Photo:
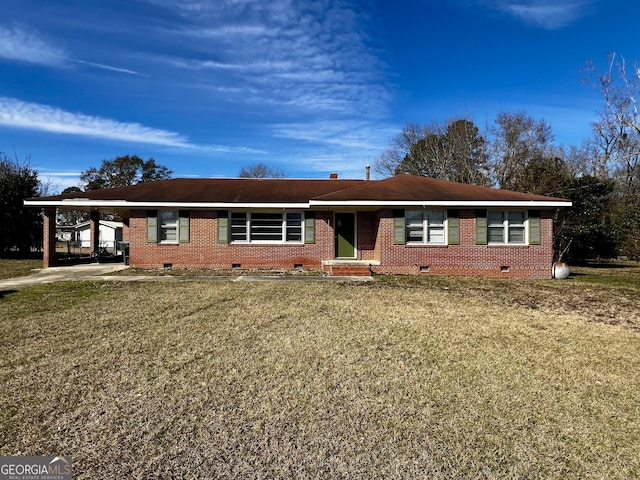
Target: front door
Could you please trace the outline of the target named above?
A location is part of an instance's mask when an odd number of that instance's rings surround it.
[[[336,258],[355,258],[355,213],[335,213],[335,254]]]

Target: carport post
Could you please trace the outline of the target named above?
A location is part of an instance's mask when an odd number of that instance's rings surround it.
[[[44,208],[43,229],[43,268],[53,267],[57,265],[56,244],[56,217],[57,209],[55,208]]]
[[[99,250],[100,243],[99,220],[99,211],[90,211],[90,236],[91,252],[95,252]]]

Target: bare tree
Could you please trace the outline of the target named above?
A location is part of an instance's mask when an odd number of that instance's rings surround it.
[[[488,184],[486,145],[486,140],[472,121],[464,118],[455,118],[443,123],[435,122],[428,125],[409,123],[391,140],[388,149],[373,162],[374,170],[384,176],[391,176],[404,173],[480,185]]]
[[[480,185],[488,185],[487,167],[486,142],[473,122],[467,119],[454,119],[442,124],[435,122],[428,126],[423,127],[423,137],[411,146],[408,152],[397,167],[394,173],[406,173],[459,182]]]
[[[412,147],[425,137],[425,127],[417,123],[408,123],[403,127],[402,131],[392,138],[387,149],[377,158],[373,162],[373,167],[374,171],[386,177],[394,176],[399,166],[406,156],[410,154]]]
[[[640,193],[640,134],[634,130],[623,133],[617,143],[616,156],[618,160],[615,165],[612,176],[617,182],[623,195]]]
[[[493,137],[490,149],[490,164],[495,184],[501,188],[512,189],[518,184],[520,175],[526,166],[532,159],[548,157],[551,153],[551,146],[554,137],[551,128],[544,119],[537,120],[523,112],[502,112],[497,115],[494,126],[490,131]]]
[[[637,102],[640,91],[640,69],[634,66],[632,74],[628,74],[624,57],[611,52],[608,59],[608,69],[602,74],[590,60],[585,68],[587,75],[584,82],[601,92],[605,101],[605,109],[598,122],[593,125],[595,151],[597,155],[602,176],[605,171],[616,179],[622,194],[640,192],[640,107]]]
[[[561,159],[567,172],[573,177],[577,177],[587,175],[598,177],[598,169],[595,161],[594,148],[591,142],[587,140],[580,145],[572,145],[566,146],[562,145],[552,147],[547,158],[556,158]]]
[[[630,128],[640,133],[639,109],[637,96],[640,79],[640,69],[635,68],[632,76],[627,75],[626,61],[623,56],[619,56],[614,52],[608,56],[609,63],[608,68],[604,74],[599,72],[592,61],[587,62],[585,69],[588,75],[585,82],[601,92],[605,101],[605,115],[611,115],[615,120],[617,124]]]
[[[242,167],[239,173],[239,178],[284,178],[288,176],[286,172],[280,168],[276,167],[269,166],[264,163],[260,162],[246,167]]]
[[[615,168],[617,142],[624,132],[624,128],[616,122],[613,116],[609,115],[605,112],[598,121],[592,124],[592,137],[590,144],[593,157],[591,166],[592,174],[598,177],[609,178],[612,172]]]

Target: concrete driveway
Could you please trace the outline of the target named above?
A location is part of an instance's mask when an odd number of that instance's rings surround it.
[[[93,264],[87,264],[70,266],[52,267],[40,270],[36,273],[26,276],[0,280],[0,291],[16,290],[22,287],[27,286],[73,280],[89,280],[100,279],[102,275],[130,268],[123,264],[103,264],[95,263]]]

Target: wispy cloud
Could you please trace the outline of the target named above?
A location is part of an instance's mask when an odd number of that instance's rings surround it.
[[[247,103],[287,107],[290,114],[357,114],[367,112],[371,117],[385,114],[390,95],[384,84],[386,67],[378,57],[368,33],[370,19],[364,9],[350,1],[332,2],[323,0],[302,5],[292,0],[225,2],[201,0],[182,0],[176,8],[187,24],[183,29],[167,32],[191,52],[191,56],[161,59],[174,67],[195,71],[199,82],[240,86],[246,93],[240,100]]]
[[[307,154],[296,151],[290,161],[295,162],[299,169],[315,174],[320,173],[324,174],[331,170],[351,178],[363,178],[365,164],[370,164],[385,148],[389,139],[397,133],[397,129],[390,125],[354,120],[343,120],[341,121],[329,121],[277,124],[272,126],[273,136],[299,141],[307,144],[312,147],[305,150]]]
[[[54,133],[76,135],[135,143],[141,143],[209,152],[227,152],[264,153],[259,151],[244,147],[236,147],[220,145],[207,145],[191,143],[185,136],[175,132],[149,127],[136,123],[119,122],[115,120],[65,111],[58,108],[40,104],[24,102],[19,100],[0,96],[0,125],[15,128],[44,131]]]
[[[371,158],[364,155],[358,155],[346,158],[344,154],[340,152],[332,152],[307,153],[297,154],[294,158],[288,159],[290,164],[294,162],[298,165],[298,170],[311,174],[316,178],[327,178],[329,174],[334,172],[339,173],[340,178],[351,179],[363,179],[365,175],[365,166],[371,163]]]
[[[90,66],[98,68],[125,74],[134,75],[148,76],[149,75],[144,75],[140,73],[129,69],[107,65],[99,63],[92,62],[76,59],[66,57],[60,59],[76,63]]]
[[[272,125],[273,136],[305,141],[314,143],[332,145],[356,150],[366,155],[374,155],[381,152],[389,138],[398,131],[394,127],[357,121],[343,120],[345,121],[328,121],[297,123],[287,123]]]
[[[15,60],[47,65],[54,65],[62,63],[65,56],[64,52],[61,48],[53,46],[46,40],[39,35],[29,31],[22,26],[16,25],[12,27],[6,27],[0,26],[0,57]]]
[[[80,171],[51,171],[44,169],[39,169],[38,172],[47,175],[48,177],[61,178],[76,178],[80,176],[82,172]]]
[[[71,62],[111,71],[133,75],[141,75],[137,72],[132,70],[74,58],[64,49],[40,34],[22,25],[14,25],[10,27],[0,26],[0,58],[49,66],[61,66]]]
[[[492,8],[495,8],[517,18],[526,23],[547,29],[559,29],[567,26],[573,23],[585,13],[585,8],[592,0],[572,0],[570,1],[562,0],[485,0],[482,2]]]
[[[42,168],[37,165],[32,166],[37,170],[39,179],[46,188],[46,194],[51,194],[51,195],[62,192],[66,187],[77,186],[80,184],[80,179],[81,171],[51,171],[47,168]]]
[[[268,29],[263,25],[222,25],[214,27],[186,28],[182,33],[198,38],[204,39],[211,38],[217,38],[217,39],[229,37],[230,35],[235,36],[241,35],[246,37],[253,36],[255,37],[268,35],[273,36],[274,32]]]

